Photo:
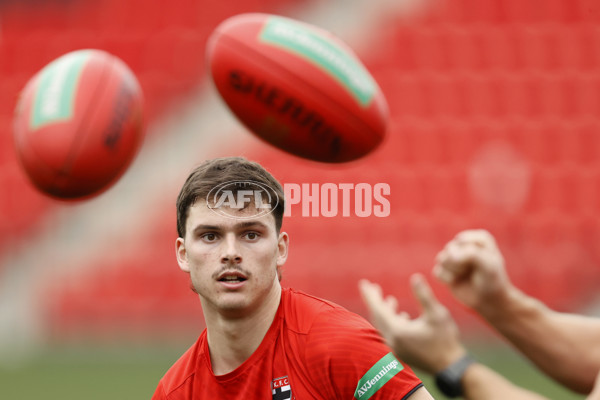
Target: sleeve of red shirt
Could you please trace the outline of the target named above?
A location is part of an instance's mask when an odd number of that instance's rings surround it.
[[[311,379],[325,398],[346,400],[354,398],[358,400],[405,399],[423,384],[408,366],[397,360],[376,330],[361,316],[342,309],[333,309],[320,314],[314,322],[307,337],[305,357]]]
[[[165,395],[162,383],[162,380],[158,385],[156,390],[151,400],[164,400],[166,399],[166,395]]]

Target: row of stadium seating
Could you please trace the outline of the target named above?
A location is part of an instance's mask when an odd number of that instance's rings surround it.
[[[593,45],[600,33],[597,24],[583,22],[578,24],[557,23],[539,26],[533,26],[526,24],[516,24],[509,27],[497,24],[471,26],[467,25],[449,24],[444,26],[424,25],[416,29],[409,26],[400,26],[398,30],[390,34],[390,40],[393,40],[393,49],[397,51],[394,61],[399,70],[411,70],[415,68],[440,71],[455,70],[477,71],[490,69],[506,71],[562,72],[566,70],[593,71],[598,62],[598,50]]]
[[[524,23],[534,25],[540,25],[558,22],[563,23],[596,22],[600,20],[600,12],[596,9],[594,0],[579,0],[575,1],[563,0],[549,0],[539,3],[530,1],[508,0],[494,0],[483,2],[475,0],[457,0],[455,1],[445,1],[437,3],[426,16],[430,21],[443,24],[451,23],[460,24],[492,24],[496,23],[505,24]]]

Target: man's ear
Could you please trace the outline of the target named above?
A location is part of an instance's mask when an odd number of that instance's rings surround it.
[[[177,261],[181,270],[188,273],[190,272],[190,270],[187,258],[187,252],[185,246],[185,242],[183,238],[179,237],[176,241],[176,255]]]
[[[289,241],[289,235],[285,232],[280,232],[278,240],[278,248],[277,267],[282,267],[285,263],[287,259],[288,255]]]

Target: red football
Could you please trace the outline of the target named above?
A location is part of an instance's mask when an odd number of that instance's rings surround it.
[[[344,162],[360,158],[374,149],[384,138],[388,121],[388,110],[386,100],[374,79],[350,48],[327,31],[299,21],[274,15],[251,13],[234,16],[221,23],[210,38],[207,50],[207,57],[215,86],[230,109],[252,132],[268,142],[290,153],[310,159],[326,162]]]
[[[142,110],[143,96],[137,78],[120,59],[106,52],[99,50],[86,49],[68,53],[53,61],[31,78],[21,93],[15,113],[14,132],[16,149],[23,168],[35,186],[45,193],[54,197],[66,199],[83,198],[98,194],[115,182],[124,172],[136,154],[142,142],[144,127]]]

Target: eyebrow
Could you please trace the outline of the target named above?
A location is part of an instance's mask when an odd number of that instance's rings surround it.
[[[196,225],[198,226],[194,227],[193,231],[208,230],[219,230],[220,228],[219,226],[213,225]]]
[[[265,229],[267,228],[267,225],[259,221],[244,221],[234,225],[234,229],[246,228],[255,227],[259,227]],[[194,227],[193,232],[204,231],[218,231],[222,230],[222,226],[203,224],[201,224]]]
[[[257,221],[245,221],[235,225],[236,228],[241,228],[256,227],[267,228],[267,227],[264,223]]]

